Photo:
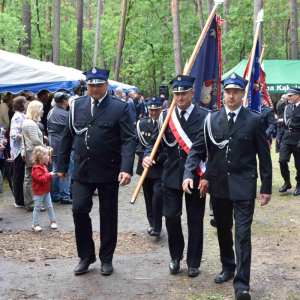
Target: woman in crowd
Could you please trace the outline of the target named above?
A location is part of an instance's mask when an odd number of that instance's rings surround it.
[[[22,135],[22,125],[25,119],[25,115],[27,108],[28,103],[25,97],[20,96],[13,99],[13,105],[15,112],[11,121],[10,133],[11,153],[11,157],[14,161],[13,166],[13,180],[15,203],[15,207],[24,207],[24,193],[22,188],[24,181],[25,167],[25,163],[21,157]]]
[[[9,95],[5,95],[3,99],[3,103],[0,104],[0,124],[4,124],[7,131],[8,129],[9,131],[9,122],[10,124],[9,116],[8,111],[9,113],[9,107],[11,104],[11,96]]]
[[[27,109],[26,118],[23,123],[22,128],[22,147],[21,154],[25,163],[24,193],[24,203],[27,211],[33,211],[34,205],[33,196],[32,181],[31,176],[33,164],[32,158],[34,149],[37,146],[44,146],[43,141],[43,134],[39,128],[38,123],[43,115],[43,104],[39,101],[35,100],[30,102]]]

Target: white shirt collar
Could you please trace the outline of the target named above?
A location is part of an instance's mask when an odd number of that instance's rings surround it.
[[[226,114],[228,118],[229,121],[230,117],[228,114],[231,112],[235,113],[234,120],[235,121],[242,107],[242,104],[239,108],[234,111],[230,111],[225,105]]]
[[[300,102],[296,102],[298,103],[295,103],[296,107],[300,104]]]
[[[185,119],[187,120],[192,111],[194,107],[194,106],[192,103],[188,109],[187,109],[185,114],[184,115]],[[177,107],[179,114],[179,116],[182,110],[178,107]]]
[[[93,109],[94,101],[95,101],[91,96],[91,113],[93,117]],[[107,90],[105,94],[103,98],[102,96],[102,98],[97,101],[99,101],[97,107],[99,106],[102,101],[106,96],[107,94]]]

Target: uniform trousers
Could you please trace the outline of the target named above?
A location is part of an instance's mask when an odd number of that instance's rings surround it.
[[[73,190],[73,216],[75,227],[75,233],[78,255],[82,259],[87,257],[91,258],[95,258],[95,247],[93,239],[93,233],[91,219],[89,215],[93,205],[93,199],[92,201],[93,194],[96,188],[98,189],[99,197],[100,225],[100,243],[101,241],[99,256],[102,263],[109,263],[112,261],[117,241],[118,217],[118,196],[119,184],[118,182],[92,183],[82,182],[74,179]]]
[[[157,178],[153,179],[154,178],[146,178],[144,181],[143,185],[143,189],[145,200],[147,216],[150,226],[154,228],[154,231],[160,232],[162,227],[163,202],[163,190],[162,183],[161,179]]]
[[[20,153],[14,160],[13,167],[13,183],[14,191],[15,203],[18,205],[23,205],[24,207],[24,193],[23,186],[25,174],[25,163],[22,158]]]
[[[293,154],[295,161],[295,167],[297,171],[296,179],[297,183],[299,183],[300,185],[300,149],[297,148],[297,145],[293,145],[282,143],[280,147],[280,152],[279,159],[281,174],[285,181],[289,181],[290,179],[290,173],[288,165],[288,163],[290,160],[291,154]]]
[[[192,195],[185,193],[188,233],[187,265],[191,267],[199,268],[201,263],[203,247],[203,221],[205,210],[205,197],[200,198],[200,193],[198,189],[192,189]],[[182,230],[181,219],[182,212],[183,190],[180,190],[164,187],[163,192],[164,206],[163,211],[166,221],[166,226],[168,234],[169,250],[172,259],[180,259],[183,254],[184,248],[184,238]]]
[[[234,289],[244,289],[249,291],[250,287],[250,278],[251,256],[252,249],[251,242],[251,227],[255,204],[255,200],[234,200],[218,198],[211,196],[212,203],[213,205],[214,215],[217,225],[217,231],[220,250],[220,255],[222,266],[222,271],[228,271],[233,272],[237,270],[233,283]],[[235,261],[235,257],[233,247],[233,237],[232,233],[233,221],[233,214],[234,212],[235,224],[235,238],[236,264]]]

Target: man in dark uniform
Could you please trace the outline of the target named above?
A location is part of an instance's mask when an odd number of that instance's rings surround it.
[[[112,261],[117,239],[118,205],[118,192],[119,186],[129,185],[132,175],[135,151],[135,134],[132,122],[128,122],[131,118],[127,102],[118,99],[107,94],[109,70],[101,69],[94,67],[85,72],[89,95],[77,98],[71,105],[68,123],[64,130],[59,150],[57,171],[62,180],[66,180],[73,140],[75,145],[73,178],[73,215],[75,226],[75,232],[78,254],[81,260],[75,270],[75,274],[81,274],[87,272],[89,265],[96,261],[91,220],[89,214],[93,205],[92,197],[96,188],[98,189],[100,206],[100,239],[101,243],[99,256],[101,261],[101,274],[110,275],[113,271]]]
[[[162,225],[163,201],[163,189],[161,180],[163,169],[163,164],[166,159],[166,154],[161,147],[156,153],[155,160],[156,164],[151,167],[148,172],[143,184],[143,190],[145,199],[147,216],[150,226],[148,229],[148,233],[152,236],[159,236],[161,231]],[[143,161],[145,149],[150,141],[154,131],[158,124],[157,124],[159,116],[162,110],[163,99],[159,97],[154,96],[149,98],[148,103],[148,108],[150,117],[141,119],[137,122],[137,138],[139,142],[137,145],[136,152],[139,157],[136,173],[141,176],[143,172],[142,162]]]
[[[209,152],[207,167],[200,185],[200,192],[205,193],[209,192],[212,200],[215,219],[216,219],[222,271],[215,279],[215,283],[223,283],[234,277],[235,269],[237,271],[233,284],[237,300],[247,300],[251,299],[249,292],[250,271],[251,263],[251,225],[254,211],[257,183],[257,165],[256,154],[258,154],[260,174],[262,182],[259,199],[260,205],[265,205],[270,201],[272,185],[272,163],[264,126],[259,113],[246,109],[242,105],[242,100],[245,94],[245,89],[248,81],[234,73],[221,82],[224,83],[225,105],[223,109],[211,112],[193,144],[188,156],[185,168],[183,187],[184,191],[194,187],[195,170],[200,160],[205,160],[207,151]],[[235,238],[236,264],[233,248],[232,228],[233,224],[233,211],[235,219]]]
[[[183,195],[182,185],[184,168],[187,156],[180,139],[177,140],[174,135],[169,122],[162,141],[167,150],[167,159],[164,164],[164,169],[162,177],[164,206],[163,213],[165,215],[171,261],[169,267],[172,274],[178,273],[180,267],[180,261],[183,257],[184,245],[184,239],[181,222]],[[193,87],[195,78],[190,76],[178,75],[169,83],[173,85],[173,93],[176,106],[171,118],[180,128],[192,144],[193,140],[194,141],[207,114],[207,110],[192,104],[192,100],[194,93]],[[195,277],[199,275],[199,269],[202,257],[203,243],[203,221],[205,209],[205,197],[201,197],[197,188],[200,178],[198,174],[195,178],[195,189],[192,189],[190,193],[185,193],[188,230],[188,249],[187,254],[188,276]],[[150,160],[149,156],[159,133],[160,125],[154,132],[153,136],[146,149],[143,163],[143,167],[148,167],[157,162]],[[159,120],[159,126],[166,117],[168,111],[163,111]]]
[[[287,107],[288,101],[288,95],[284,94],[285,95],[282,95],[280,100],[278,102],[276,106],[277,118],[277,136],[278,134],[283,121],[284,116],[284,112],[286,105]],[[277,143],[276,146],[276,153],[279,153],[280,151],[280,147],[277,146]]]
[[[272,107],[266,106],[263,102],[263,98],[264,94],[262,91],[261,106],[261,119],[265,126],[266,130],[266,134],[269,141],[270,145],[272,144],[272,135],[276,127],[276,123],[274,110]]]
[[[277,138],[277,145],[280,146],[280,152],[279,159],[281,174],[285,182],[283,186],[280,188],[279,192],[285,192],[292,187],[290,180],[290,172],[288,167],[288,163],[290,159],[291,154],[293,153],[295,161],[295,165],[297,172],[296,178],[297,184],[296,188],[294,192],[294,196],[300,195],[300,149],[296,146],[299,145],[300,137],[300,88],[292,87],[289,90],[288,95],[290,102],[290,104],[286,106],[284,114],[283,122],[278,133]]]

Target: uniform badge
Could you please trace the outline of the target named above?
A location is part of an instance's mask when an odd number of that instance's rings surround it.
[[[151,133],[148,133],[149,138],[151,135]]]
[[[179,81],[183,80],[182,79],[181,76],[178,76],[177,79]]]
[[[148,119],[148,123],[151,123],[151,119]]]
[[[92,74],[96,74],[97,72],[96,68],[94,67],[93,66],[92,73]]]
[[[156,100],[156,98],[154,97],[152,97],[152,100]]]
[[[141,132],[142,135],[144,135],[144,132]]]
[[[231,76],[231,79],[236,79],[236,74],[234,72]]]

